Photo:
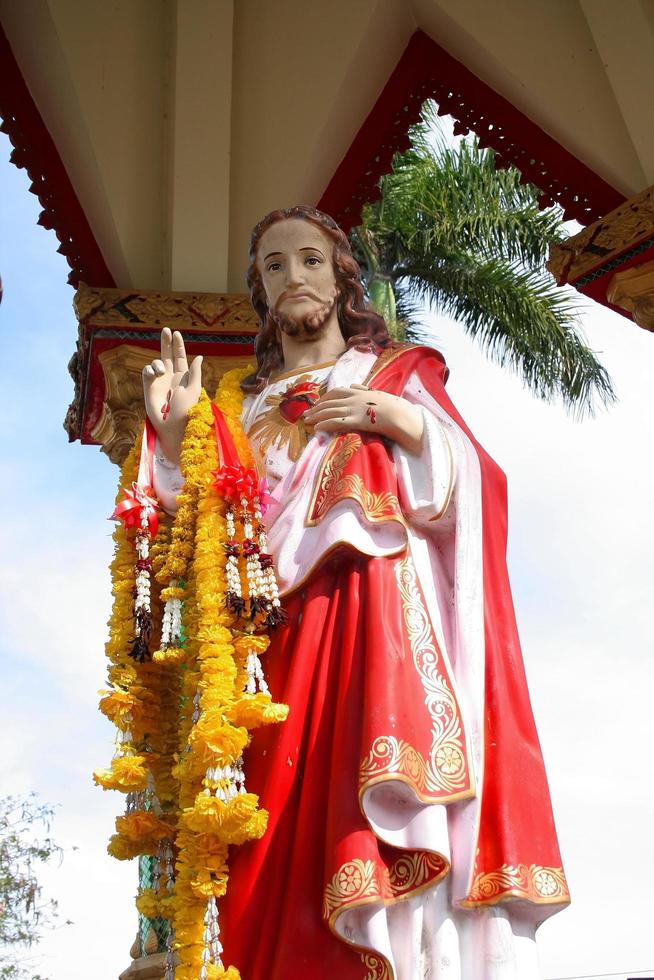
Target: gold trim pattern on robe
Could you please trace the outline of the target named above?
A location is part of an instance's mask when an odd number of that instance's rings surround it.
[[[356,433],[347,433],[335,439],[328,449],[318,472],[307,513],[306,526],[315,526],[334,505],[345,499],[352,499],[360,506],[368,523],[378,523],[391,520],[399,522],[404,526],[405,522],[397,496],[388,490],[376,494],[368,489],[360,476],[355,473],[342,476],[343,470],[359,449],[362,444],[361,436]]]
[[[343,864],[325,887],[323,897],[323,918],[331,924],[343,912],[350,908],[373,902],[387,904],[406,899],[440,880],[449,871],[449,863],[440,855],[425,851],[402,852],[389,867],[371,860],[353,859]]]
[[[363,384],[368,385],[391,363],[406,352],[414,349],[420,345],[405,343],[407,344],[396,345],[392,347],[385,348],[377,358],[365,379]]]
[[[368,754],[361,763],[359,773],[359,796],[373,783],[389,779],[397,779],[409,783],[422,801],[445,803],[474,795],[474,782],[458,705],[452,686],[445,669],[422,598],[412,560],[408,555],[395,564],[395,572],[403,607],[404,619],[415,668],[419,675],[432,725],[430,754],[426,758],[406,741],[389,734],[376,737]]]
[[[569,903],[570,896],[563,868],[544,867],[534,864],[528,866],[522,863],[515,866],[504,864],[500,868],[490,872],[483,872],[476,875],[468,897],[461,903],[461,907],[476,907],[482,905],[493,905],[506,899],[519,898],[538,904]]]
[[[361,959],[365,968],[369,971],[363,980],[392,980],[392,976],[386,960],[373,954],[362,954]]]

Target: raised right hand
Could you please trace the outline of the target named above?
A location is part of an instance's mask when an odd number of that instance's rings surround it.
[[[161,357],[152,361],[142,372],[146,413],[157,433],[163,452],[171,462],[178,462],[189,409],[198,402],[201,390],[201,372],[202,356],[194,357],[189,369],[183,338],[180,332],[171,333],[170,328],[163,328],[161,335]]]

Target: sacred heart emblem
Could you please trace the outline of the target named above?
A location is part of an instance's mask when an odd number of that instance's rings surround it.
[[[310,374],[306,373],[301,375],[291,384],[278,394],[270,395],[265,400],[266,410],[260,414],[248,431],[249,438],[256,445],[258,454],[262,457],[271,443],[281,450],[288,446],[288,457],[293,461],[297,460],[313,432],[313,427],[304,422],[303,415],[315,405],[326,388],[325,381],[314,380]]]
[[[320,396],[320,385],[312,381],[298,383],[287,389],[279,403],[279,411],[283,419],[294,425],[304,414],[307,410],[316,404]]]

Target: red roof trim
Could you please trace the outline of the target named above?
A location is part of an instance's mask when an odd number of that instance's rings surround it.
[[[471,130],[478,136],[481,145],[496,150],[498,166],[516,166],[524,178],[542,190],[541,206],[557,202],[564,208],[565,218],[588,224],[617,208],[626,198],[500,95],[421,31],[416,31],[373,108],[364,122],[324,193],[318,206],[333,216],[346,231],[359,223],[363,204],[379,198],[378,180],[390,170],[393,156],[409,147],[408,129],[419,120],[421,106],[429,97],[437,102],[440,115],[452,115],[456,121],[455,133],[466,134]]]
[[[38,198],[43,210],[37,222],[45,228],[54,230],[60,243],[58,251],[64,255],[71,269],[67,282],[76,287],[82,281],[97,287],[113,287],[115,283],[97,243],[55,145],[31,96],[4,32],[0,26],[0,116],[2,120],[0,131],[8,135],[13,147],[10,159],[17,167],[26,169],[31,181],[30,189]]]

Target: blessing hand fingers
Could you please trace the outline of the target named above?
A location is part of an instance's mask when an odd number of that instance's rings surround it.
[[[142,376],[144,385],[151,386],[158,378],[163,377],[166,373],[166,369],[162,361],[158,359],[155,359],[149,364],[145,366],[142,372]]]

